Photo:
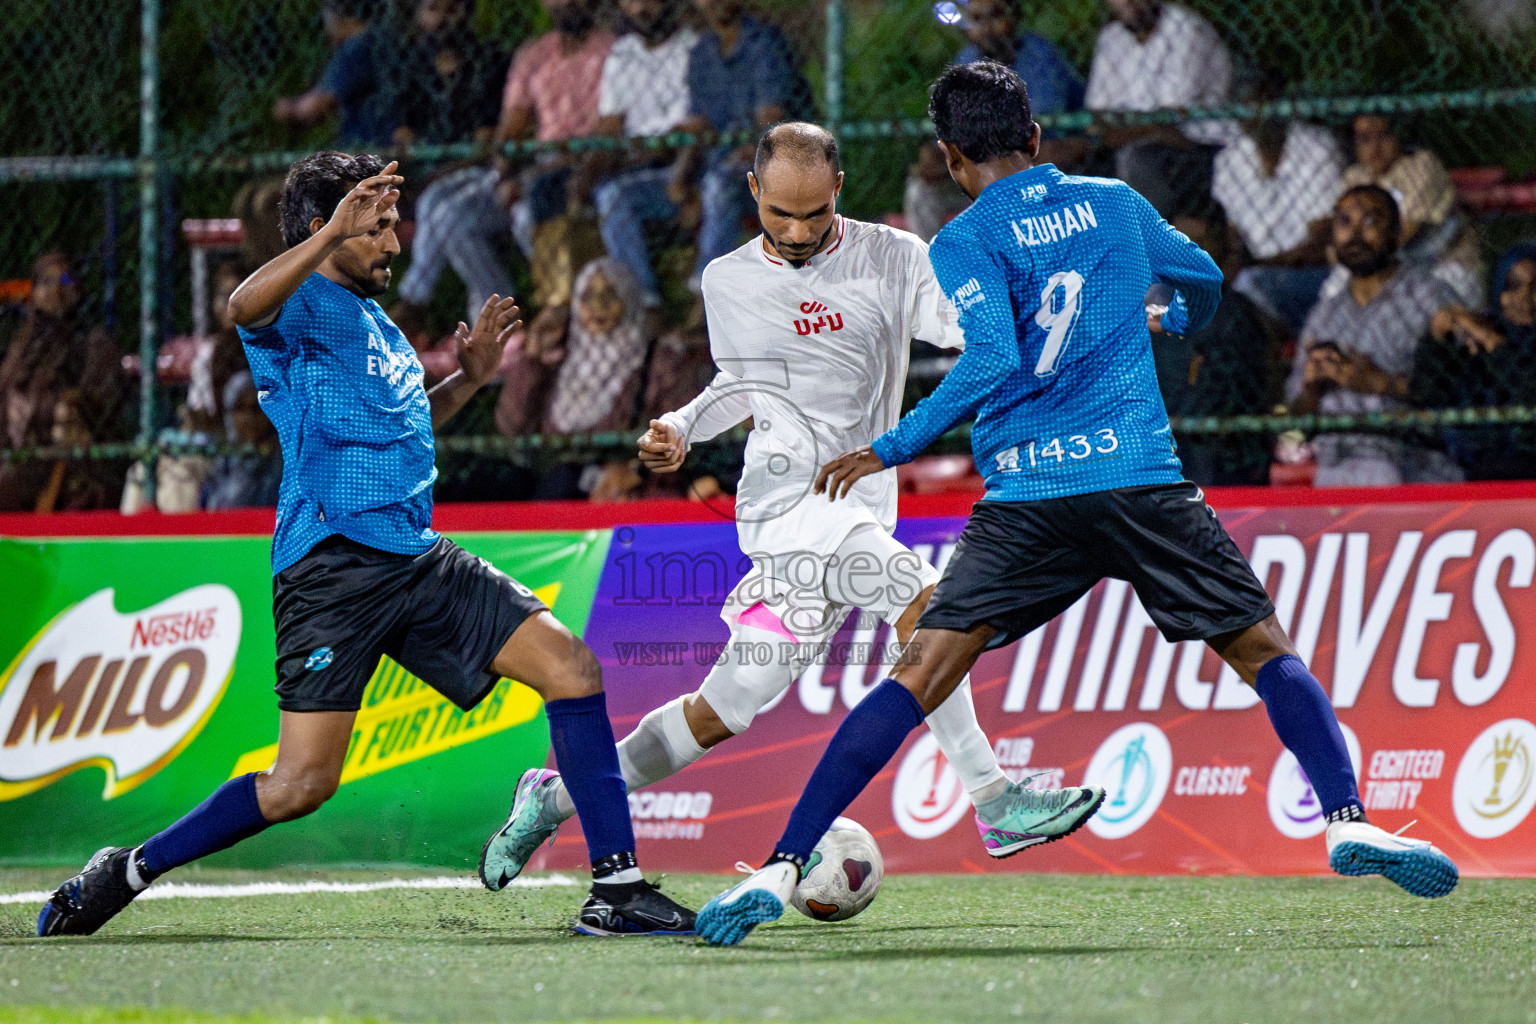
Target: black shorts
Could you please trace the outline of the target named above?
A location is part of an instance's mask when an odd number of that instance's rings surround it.
[[[1168,641],[1204,639],[1252,626],[1275,612],[1267,593],[1195,484],[1187,482],[1116,490],[1020,503],[978,501],[918,627],[967,632],[985,623],[1000,631],[988,647],[1003,646],[1038,628],[1072,605],[1104,577],[1129,581],[1153,622]]]
[[[356,711],[382,654],[387,655],[461,708],[472,709],[492,688],[498,679],[489,669],[504,643],[525,620],[546,608],[525,586],[444,538],[419,557],[389,553],[333,535],[273,579],[278,704],[283,711]]]

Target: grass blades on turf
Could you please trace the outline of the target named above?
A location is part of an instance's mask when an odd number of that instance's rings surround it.
[[[95,937],[43,941],[32,937],[35,905],[0,905],[0,1023],[55,1024],[87,1008],[168,1007],[181,1015],[135,1017],[129,1009],[84,1019],[114,1024],[167,1020],[213,1024],[200,1014],[250,1016],[249,1024],[317,1018],[447,1021],[669,1019],[844,1021],[1177,1021],[1536,1022],[1536,880],[1468,880],[1442,901],[1415,900],[1380,879],[1121,878],[1023,875],[889,877],[872,908],[854,921],[829,926],[793,915],[756,931],[742,947],[721,950],[675,939],[583,939],[564,932],[584,893],[579,886],[505,891],[415,889],[211,899],[171,899],[137,903]],[[243,873],[187,870],[176,881],[214,883],[322,878],[356,881],[400,876],[398,872]],[[671,876],[666,890],[695,907],[730,883],[726,877]],[[0,893],[40,889],[58,883],[59,872],[3,870]]]

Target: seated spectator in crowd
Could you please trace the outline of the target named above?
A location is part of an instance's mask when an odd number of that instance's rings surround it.
[[[1231,100],[1232,62],[1224,42],[1208,22],[1184,6],[1151,0],[1109,0],[1116,18],[1100,30],[1086,88],[1085,106],[1091,110],[1144,111],[1170,107],[1223,105]],[[1107,129],[1100,134],[1102,144],[1114,153],[1114,173],[1144,195],[1165,218],[1202,207],[1210,193],[1213,155],[1234,136],[1231,124],[1222,120],[1191,121],[1177,129],[1167,126],[1142,126]]]
[[[652,337],[640,284],[627,265],[611,257],[589,263],[577,277],[574,310],[549,306],[535,318],[519,350],[503,361],[503,389],[496,410],[497,427],[504,435],[589,433],[631,428],[692,398],[700,385],[699,353],[707,365],[707,343],[690,345],[680,334]],[[539,498],[572,498],[590,495],[605,466],[576,464],[557,468],[540,484]]]
[[[282,475],[281,454],[276,445],[276,431],[260,407],[256,388],[249,370],[242,370],[228,380],[223,396],[226,438],[230,444],[254,446],[254,451],[220,455],[214,462],[204,488],[203,508],[210,510],[276,506]]]
[[[1285,371],[1279,358],[1286,331],[1250,299],[1231,285],[1241,269],[1241,246],[1219,205],[1211,202],[1205,210],[1174,219],[1173,225],[1210,254],[1225,275],[1221,303],[1209,325],[1182,338],[1162,334],[1159,318],[1149,318],[1149,327],[1154,330],[1153,353],[1160,388],[1167,411],[1174,416],[1223,416],[1269,413],[1281,394]],[[1257,434],[1195,435],[1178,438],[1178,453],[1187,478],[1203,485],[1255,485],[1265,483],[1271,456]]]
[[[756,210],[745,178],[754,160],[756,135],[763,129],[787,118],[805,116],[810,106],[809,87],[798,71],[789,44],[778,30],[747,15],[745,0],[693,0],[709,28],[689,56],[688,81],[691,114],[681,127],[692,134],[746,132],[752,140],[709,149],[696,144],[680,152],[664,191],[655,186],[626,188],[617,198],[607,221],[684,218],[698,221],[698,252],[689,287],[695,292],[709,262],[734,250],[741,241],[742,221]],[[683,215],[697,206],[697,218]]]
[[[384,27],[375,23],[378,0],[325,0],[321,9],[326,40],[335,50],[319,81],[304,94],[277,99],[272,113],[276,121],[307,128],[340,114],[338,139],[341,143],[376,147],[391,145],[399,121],[393,110],[397,92],[390,84],[390,77],[399,70],[393,66],[393,50]]]
[[[1386,117],[1362,114],[1352,121],[1356,162],[1345,171],[1345,185],[1376,184],[1395,194],[1403,219],[1403,259],[1428,264],[1461,295],[1463,304],[1476,307],[1483,303],[1483,267],[1476,237],[1469,222],[1457,212],[1454,184],[1441,161],[1428,148],[1406,147]]]
[[[1252,263],[1236,286],[1286,325],[1293,335],[1298,333],[1329,272],[1327,253],[1334,205],[1343,189],[1344,153],[1330,130],[1298,120],[1256,119],[1243,123],[1241,133],[1215,156],[1211,192],[1241,236]],[[1256,98],[1261,102],[1279,99],[1284,84],[1275,71],[1268,72]]]
[[[412,31],[405,37],[396,90],[399,97],[393,141],[400,145],[490,140],[497,124],[502,88],[507,74],[508,59],[501,47],[478,38],[470,27],[471,0],[417,0]]]
[[[216,443],[222,439],[222,429],[209,430],[200,425],[200,419],[184,403],[176,410],[177,426],[162,429],[155,438],[159,445],[172,447],[161,452],[155,460],[155,481],[154,508],[161,513],[178,514],[199,511],[202,507],[202,495],[215,459],[203,451],[176,451],[173,446],[203,446]],[[124,515],[136,515],[148,508],[144,491],[145,464],[136,461],[128,468],[118,510]]]
[[[238,263],[228,261],[219,265],[213,274],[210,304],[216,329],[210,337],[198,339],[189,385],[186,404],[193,417],[192,425],[195,429],[212,434],[218,433],[224,422],[223,394],[226,386],[235,373],[249,369],[243,347],[228,309],[229,297],[244,279],[244,272]]]
[[[546,282],[534,295],[539,304],[568,302],[568,294],[551,294],[544,271],[549,260],[534,257],[536,228],[566,213],[569,160],[563,154],[543,153],[529,167],[498,155],[491,163],[457,170],[429,184],[415,204],[416,233],[411,246],[411,262],[399,284],[399,301],[390,312],[409,337],[423,330],[422,317],[444,268],[450,265],[467,286],[469,323],[490,294],[510,294],[513,281],[500,257],[497,242],[508,234],[510,216],[511,233],[534,268],[535,283]],[[555,29],[522,45],[515,54],[506,80],[494,142],[498,147],[510,141],[556,142],[591,135],[595,129],[600,76],[614,39],[596,26],[596,0],[542,0]]]
[[[1286,390],[1292,413],[1360,414],[1408,408],[1412,371],[1421,342],[1428,338],[1434,313],[1457,302],[1454,291],[1425,267],[1400,260],[1400,215],[1392,194],[1376,185],[1350,187],[1336,204],[1332,230],[1332,247],[1348,275],[1347,286],[1335,295],[1323,295],[1306,320]],[[1353,433],[1326,433],[1312,439],[1317,461],[1316,486],[1375,486],[1460,480],[1463,473],[1445,453],[1399,436]]]
[[[120,475],[114,467],[99,460],[87,458],[61,458],[42,464],[46,471],[32,510],[41,513],[94,510],[114,507],[117,499]],[[51,443],[55,446],[74,449],[86,449],[94,442],[90,424],[97,418],[87,411],[88,400],[82,389],[70,388],[59,393],[51,411]]]
[[[82,397],[72,408],[94,417],[87,426],[94,437],[115,441],[120,432],[114,428],[121,399],[120,350],[106,330],[87,324],[79,312],[83,300],[78,277],[67,256],[55,250],[40,254],[33,264],[31,287],[22,320],[0,362],[0,412],[3,416],[4,447],[19,448],[52,444],[59,395],[66,390],[78,390]],[[34,507],[51,468],[34,460],[0,464],[0,511],[29,511]]]
[[[1022,29],[1023,0],[970,0],[965,10],[967,43],[952,60],[957,66],[985,59],[1011,67],[1026,84],[1032,112],[1037,115],[1077,111],[1083,106],[1084,86],[1073,67],[1055,46],[1037,34]],[[939,148],[929,145],[921,150],[918,163],[908,171],[903,212],[909,229],[928,242],[947,221],[969,205],[969,200],[949,177]],[[1051,138],[1043,139],[1039,162],[1073,163],[1078,155]]]
[[[1428,346],[1415,369],[1414,396],[1419,403],[1434,408],[1457,407],[1468,408],[1536,405],[1536,241],[1515,245],[1500,258],[1494,273],[1495,308],[1480,314],[1459,306],[1440,310],[1432,321],[1432,332],[1439,345]],[[1528,479],[1536,476],[1536,430],[1528,425],[1514,427],[1492,425],[1444,430],[1450,450],[1472,479]]]
[[[600,89],[598,135],[637,138],[663,135],[679,128],[694,110],[688,82],[691,57],[700,35],[681,21],[683,4],[669,0],[619,0],[618,6],[631,30],[616,41],[603,69]],[[665,193],[672,178],[674,154],[662,149],[636,149],[623,157],[602,150],[589,155],[572,187],[572,202],[580,202],[590,193],[600,220],[602,240],[609,254],[627,265],[640,284],[646,308],[660,307],[661,295],[651,264],[644,221],[650,212],[629,202],[631,193],[659,197],[670,207]]]

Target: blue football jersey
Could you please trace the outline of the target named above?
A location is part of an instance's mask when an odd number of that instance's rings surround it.
[[[435,455],[430,405],[423,384],[423,369],[408,341],[378,305],[315,273],[288,299],[273,324],[251,331],[239,330],[262,408],[277,429],[283,454],[283,469],[272,554],[274,575],[303,557],[319,541],[334,534],[389,552],[414,555],[428,550],[439,537],[431,526]]]
[[[973,414],[972,452],[991,501],[1026,501],[1181,480],[1182,473],[1155,373],[1144,303],[1151,282],[1162,281],[1176,291],[1163,325],[1178,335],[1205,326],[1219,305],[1222,275],[1209,255],[1161,218],[1146,200],[1121,181],[1065,175],[1051,165],[1041,165],[997,181],[936,236],[929,253],[938,281],[958,310],[967,348],[937,388],[872,446],[888,467],[909,461],[952,426]]]

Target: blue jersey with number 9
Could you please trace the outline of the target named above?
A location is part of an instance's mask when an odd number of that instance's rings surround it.
[[[1178,481],[1182,474],[1156,378],[1144,302],[1148,286],[1159,280],[1176,291],[1162,325],[1178,335],[1208,324],[1220,301],[1221,272],[1205,252],[1161,218],[1146,200],[1121,181],[1066,175],[1046,164],[999,180],[936,236],[929,253],[938,280],[958,310],[967,348],[936,390],[872,445],[887,467],[909,461],[956,423],[974,414],[973,455],[987,483],[987,500],[1024,501]]]

